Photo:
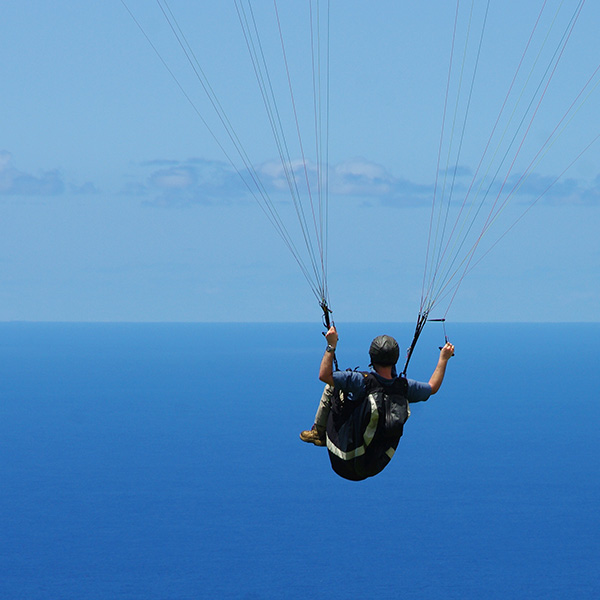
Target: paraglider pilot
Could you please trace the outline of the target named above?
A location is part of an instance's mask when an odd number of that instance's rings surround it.
[[[395,339],[386,335],[376,337],[370,345],[371,372],[333,370],[334,356],[338,341],[337,329],[333,325],[326,334],[328,344],[320,365],[319,377],[326,385],[317,411],[312,429],[300,432],[301,441],[327,447],[332,466],[338,475],[351,480],[360,480],[377,474],[388,464],[396,449],[403,431],[403,427],[410,414],[410,403],[425,401],[439,390],[444,378],[448,361],[454,354],[454,346],[448,342],[441,348],[438,363],[428,383],[415,381],[396,374],[396,366],[399,356],[399,348]]]

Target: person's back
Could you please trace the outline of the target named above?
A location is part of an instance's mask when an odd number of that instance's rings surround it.
[[[334,395],[326,429],[326,443],[332,468],[339,475],[344,478],[357,481],[376,475],[384,469],[393,457],[403,432],[403,427],[409,415],[409,405],[407,397],[407,380],[400,377],[383,383],[372,373],[359,373],[365,378],[365,394],[363,400],[343,402],[341,394]]]
[[[354,371],[334,371],[333,366],[338,337],[335,327],[331,327],[326,336],[328,345],[321,362],[319,377],[326,384],[312,429],[300,432],[302,441],[321,446],[327,446],[333,470],[345,479],[360,480],[376,475],[388,464],[395,452],[403,432],[404,424],[410,414],[410,403],[424,401],[437,392],[443,380],[447,362],[454,353],[454,346],[448,342],[441,350],[437,366],[427,384],[397,376],[395,366],[399,356],[399,349],[396,340],[389,336],[379,336],[374,339],[369,350],[373,371],[369,373]]]

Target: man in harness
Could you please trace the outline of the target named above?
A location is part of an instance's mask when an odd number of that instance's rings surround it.
[[[319,378],[326,384],[312,429],[301,432],[300,437],[302,441],[320,446],[327,446],[332,467],[338,475],[351,480],[360,480],[376,475],[388,464],[395,451],[403,432],[403,427],[410,414],[410,403],[424,401],[439,390],[444,377],[448,360],[454,355],[454,346],[448,342],[442,347],[437,365],[428,383],[420,382],[396,375],[396,364],[399,358],[399,346],[394,338],[384,335],[374,339],[369,350],[372,369],[370,373],[355,371],[333,371],[334,355],[338,340],[337,330],[332,326],[326,334],[328,344],[320,366]]]

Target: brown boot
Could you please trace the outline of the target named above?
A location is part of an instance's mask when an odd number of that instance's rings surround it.
[[[300,439],[305,442],[312,443],[317,446],[326,446],[326,439],[325,432],[320,433],[318,430],[316,425],[312,425],[314,426],[309,430],[302,431],[300,434]]]

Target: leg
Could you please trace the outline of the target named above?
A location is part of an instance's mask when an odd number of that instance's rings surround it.
[[[331,407],[332,400],[334,392],[334,387],[328,384],[326,384],[316,413],[314,422],[317,429],[320,433],[325,433],[328,418]]]
[[[331,407],[332,398],[334,393],[334,387],[327,384],[324,389],[315,417],[314,424],[310,430],[302,431],[300,435],[301,440],[306,442],[313,443],[318,446],[326,446],[326,438],[325,434],[327,421]]]

